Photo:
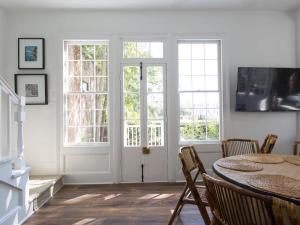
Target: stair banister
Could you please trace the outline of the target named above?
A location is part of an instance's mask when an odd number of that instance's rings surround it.
[[[17,124],[17,153],[16,157],[14,161],[14,169],[20,169],[25,168],[24,151],[24,140],[23,131],[25,116],[24,108],[25,104],[25,97],[17,95],[7,82],[0,76],[0,105],[1,109],[0,114],[0,125],[3,124],[2,117],[2,112],[7,109],[7,130],[0,129],[0,137],[2,136],[2,132],[7,132],[7,139],[8,155],[5,155],[7,159],[3,158],[2,151],[0,151],[0,161],[2,160],[6,161],[12,159],[13,146],[12,141],[13,143],[13,118]],[[3,108],[2,95],[4,94],[8,96],[7,104],[7,108]],[[14,114],[14,119],[12,113],[12,108],[13,104],[17,106],[17,110]],[[1,145],[1,138],[0,143]]]
[[[21,169],[25,167],[24,150],[24,139],[23,130],[24,126],[23,126],[25,119],[25,114],[24,110],[25,102],[25,97],[21,96],[19,100],[18,109],[18,110],[15,114],[15,119],[18,124],[18,128],[17,145],[17,157],[15,161],[15,169]]]

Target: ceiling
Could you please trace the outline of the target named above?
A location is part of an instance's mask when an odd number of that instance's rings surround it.
[[[9,10],[19,9],[23,10],[28,9],[28,10],[35,9],[97,9],[105,9],[117,10],[128,9],[189,9],[210,10],[269,10],[290,11],[294,11],[300,8],[300,0],[0,0],[0,7]]]

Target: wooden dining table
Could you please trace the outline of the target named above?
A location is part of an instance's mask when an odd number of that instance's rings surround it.
[[[273,192],[272,192],[250,185],[248,181],[250,175],[266,174],[269,175],[280,175],[298,180],[300,181],[300,165],[293,164],[285,161],[278,163],[267,163],[269,164],[262,163],[262,170],[258,171],[250,172],[246,171],[241,171],[225,168],[218,165],[218,161],[223,159],[218,159],[213,165],[213,171],[221,178],[229,182],[246,189],[259,193],[267,195],[288,201],[300,206],[300,199],[292,196],[287,196]],[[236,159],[238,156],[226,157],[229,159]],[[286,157],[286,155],[276,155],[282,158]]]
[[[241,171],[222,167],[220,161],[224,159],[219,159],[213,165],[213,170],[218,177],[228,182],[249,190],[254,192],[270,196],[273,198],[273,211],[275,219],[277,225],[300,225],[300,198],[295,198],[288,195],[279,194],[275,192],[258,187],[249,184],[249,177],[269,177],[278,176],[276,175],[287,177],[287,179],[296,179],[297,185],[293,185],[296,189],[297,196],[299,196],[298,190],[300,190],[298,185],[300,181],[300,165],[293,164],[284,160],[279,163],[258,163],[261,170],[253,171],[252,172],[246,171]],[[225,158],[226,159],[235,159],[239,156],[233,156]],[[290,156],[284,155],[277,155],[283,158]],[[292,192],[289,188],[288,190],[283,191],[286,193]],[[283,183],[282,187],[286,188]],[[277,186],[277,182],[275,186]]]

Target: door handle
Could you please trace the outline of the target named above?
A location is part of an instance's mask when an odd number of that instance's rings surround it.
[[[146,146],[145,145],[142,149],[142,153],[146,155],[149,154],[150,154],[150,148]]]

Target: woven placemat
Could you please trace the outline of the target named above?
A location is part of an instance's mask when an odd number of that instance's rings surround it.
[[[286,197],[295,198],[300,198],[300,180],[298,180],[288,177],[281,175],[275,175],[261,174],[259,175],[253,175],[247,176],[247,183],[252,186],[256,188],[262,189],[262,190],[278,194]]]
[[[284,160],[292,164],[299,165],[300,165],[300,156],[296,156],[290,155],[291,156],[286,156],[285,155]]]
[[[242,171],[247,172],[260,171],[263,169],[263,166],[256,163],[241,159],[234,159],[224,158],[217,161],[217,165],[221,167],[233,170]]]
[[[248,154],[244,155],[239,156],[243,159],[258,163],[271,164],[275,164],[284,162],[284,159],[282,157],[274,155],[268,154]]]

